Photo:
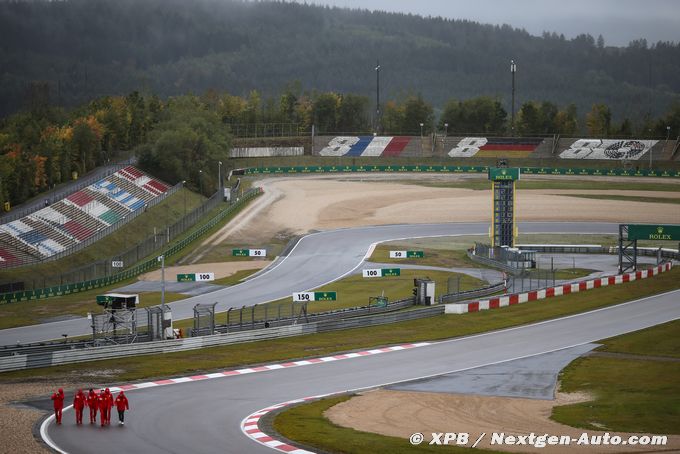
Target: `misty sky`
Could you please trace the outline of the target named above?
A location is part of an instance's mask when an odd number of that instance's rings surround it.
[[[563,33],[568,39],[582,33],[588,33],[596,37],[602,33],[607,45],[626,46],[632,39],[645,38],[650,44],[660,40],[680,42],[680,1],[676,0],[419,0],[306,0],[306,3],[324,4],[343,7],[400,12],[460,19],[468,19],[484,23],[499,24],[507,23],[517,28],[523,28],[533,35],[539,35],[544,31]]]

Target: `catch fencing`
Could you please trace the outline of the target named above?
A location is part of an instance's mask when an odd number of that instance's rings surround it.
[[[266,340],[270,340],[301,335],[381,325],[425,318],[444,314],[445,305],[427,307],[415,310],[346,318],[282,326],[272,326],[268,328],[231,332],[224,334],[131,344],[84,348],[75,348],[71,350],[51,351],[41,351],[33,353],[22,353],[0,357],[0,372],[78,363],[143,355],[173,353],[211,347]]]

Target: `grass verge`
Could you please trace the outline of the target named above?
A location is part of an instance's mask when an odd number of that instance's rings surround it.
[[[662,434],[680,434],[680,362],[669,359],[664,361],[659,355],[676,358],[680,357],[680,321],[676,321],[607,340],[598,350],[623,354],[619,357],[585,356],[576,360],[563,370],[560,376],[562,390],[568,392],[588,391],[596,396],[594,401],[554,408],[552,419],[571,426],[601,431],[605,430]],[[655,355],[647,358],[625,356],[624,354]]]
[[[0,305],[0,329],[5,329],[54,321],[60,318],[77,317],[87,316],[88,311],[97,314],[102,312],[102,307],[96,304],[96,295],[107,293],[107,289],[99,289],[58,297]],[[139,292],[140,307],[146,307],[160,304],[161,292]],[[188,295],[166,292],[165,296],[166,302],[177,301],[188,297]]]
[[[412,454],[427,453],[457,453],[470,452],[470,448],[466,447],[446,446],[430,446],[426,443],[419,446],[412,446],[407,439],[374,434],[341,427],[332,423],[324,416],[324,412],[328,409],[351,398],[351,395],[342,395],[295,406],[285,410],[274,417],[273,422],[274,430],[289,439],[310,446],[328,453],[361,454],[368,453]],[[492,453],[497,451],[485,450],[484,452]]]
[[[234,345],[222,346],[169,354],[133,357],[47,368],[17,371],[0,374],[0,382],[9,382],[29,378],[50,380],[67,377],[78,379],[87,376],[96,376],[98,381],[105,380],[118,383],[135,380],[182,375],[204,371],[287,360],[401,343],[444,339],[501,329],[578,313],[680,288],[680,267],[651,279],[640,280],[616,286],[606,287],[575,294],[507,307],[502,309],[459,315],[447,315],[387,325]],[[114,371],[108,375],[101,375],[106,370]]]

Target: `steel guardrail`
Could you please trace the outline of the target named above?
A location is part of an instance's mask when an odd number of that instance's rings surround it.
[[[380,325],[429,317],[444,314],[444,305],[426,307],[421,309],[347,318],[336,320],[317,321],[308,323],[259,329],[206,336],[131,344],[83,348],[50,352],[45,351],[33,353],[26,353],[0,357],[0,372],[78,363],[142,355],[170,353],[193,350],[208,347],[228,345],[239,343],[276,339],[293,336]]]

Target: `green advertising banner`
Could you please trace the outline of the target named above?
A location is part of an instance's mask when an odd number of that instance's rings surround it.
[[[520,168],[488,168],[488,179],[491,181],[504,181],[508,180],[513,181],[520,179]]]
[[[233,249],[232,252],[232,256],[241,257],[248,257],[249,255],[249,249]]]
[[[382,277],[400,276],[400,268],[383,268],[382,270],[381,268],[381,273]]]
[[[441,173],[489,173],[489,167],[485,166],[408,165],[355,165],[351,166],[307,166],[247,168],[244,173],[249,175],[260,174],[290,174],[299,173],[378,172],[418,172]],[[596,176],[628,176],[651,177],[680,178],[680,170],[619,169],[558,168],[534,167],[519,167],[519,173],[538,175],[573,175]]]
[[[336,301],[337,299],[337,292],[314,292],[314,301]]]
[[[423,258],[424,256],[424,251],[407,251],[407,258]]]
[[[177,282],[194,282],[196,281],[196,277],[195,273],[190,273],[192,274],[177,274]]]
[[[628,224],[628,240],[657,240],[680,241],[680,225],[670,225],[638,224]]]

